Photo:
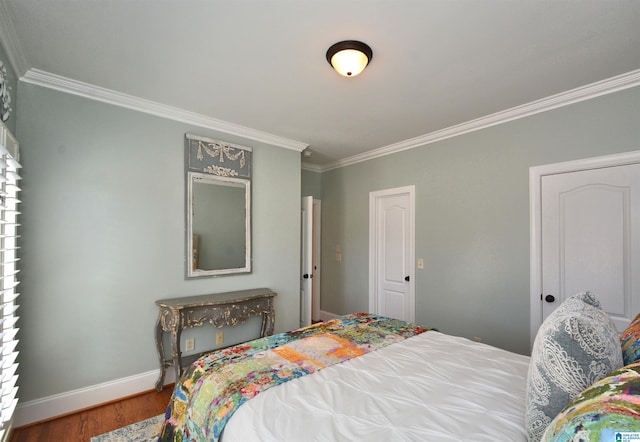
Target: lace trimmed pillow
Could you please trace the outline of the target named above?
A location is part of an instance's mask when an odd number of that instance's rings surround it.
[[[527,382],[525,424],[529,442],[540,441],[547,427],[557,414],[572,400],[588,387],[623,365],[619,336],[609,316],[600,308],[600,304],[591,293],[585,292],[570,297],[548,316],[541,326],[536,337],[532,352]]]

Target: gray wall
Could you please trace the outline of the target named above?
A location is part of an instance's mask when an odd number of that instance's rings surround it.
[[[158,310],[153,301],[164,298],[270,286],[279,294],[276,300],[276,332],[295,328],[299,321],[299,267],[300,153],[140,113],[20,82],[17,133],[21,146],[23,168],[20,336],[20,395],[23,402],[158,369],[153,333]],[[253,146],[253,273],[185,281],[185,221],[184,132]],[[241,339],[242,330],[225,329],[225,342]],[[247,326],[259,328],[259,322],[252,321]]]
[[[318,172],[311,171],[302,169],[302,181],[301,186],[302,196],[312,196],[316,199],[321,199],[322,195],[322,174]]]
[[[369,192],[383,189],[416,184],[416,258],[425,258],[425,270],[416,270],[416,321],[448,333],[469,337],[478,336],[488,343],[522,353],[529,352],[529,167],[569,160],[640,149],[640,88],[634,88],[403,152],[322,173],[322,309],[337,314],[368,310],[368,204]],[[342,247],[342,262],[335,262],[334,253],[337,244]]]

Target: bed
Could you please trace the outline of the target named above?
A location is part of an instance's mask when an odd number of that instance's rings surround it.
[[[222,442],[323,440],[328,441],[350,440],[495,441],[498,436],[501,440],[526,441],[526,433],[523,425],[525,388],[529,357],[513,353],[466,339],[418,328],[416,332],[358,356],[261,391],[236,409],[219,435]],[[203,422],[211,421],[186,407],[199,399],[187,396],[196,383],[204,384],[203,376],[191,367],[178,384],[168,411],[162,440],[216,440],[212,426],[206,429],[207,423],[187,429],[187,420]],[[341,317],[328,324],[356,317],[365,323],[388,324],[389,318],[360,314]],[[176,416],[185,417],[189,413],[198,414],[176,423]],[[318,324],[307,329],[318,329]]]
[[[494,441],[498,440],[544,442],[640,440],[640,314],[620,336],[594,296],[586,291],[569,298],[543,322],[529,357],[389,318],[361,313],[348,315],[305,328],[260,339],[206,355],[191,365],[176,385],[167,412],[160,440],[241,442],[260,441]]]
[[[271,390],[240,407],[223,432],[223,441],[294,441],[307,440],[313,427],[313,440],[388,441],[458,441],[469,440],[494,442],[499,435],[510,441],[524,441],[527,437],[523,427],[524,413],[524,395],[528,358],[464,339],[430,331],[339,365],[334,366]]]

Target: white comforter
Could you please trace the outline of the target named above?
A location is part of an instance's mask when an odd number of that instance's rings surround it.
[[[283,384],[263,392],[240,407],[228,422],[222,436],[222,442],[279,441],[423,441],[427,442],[456,441],[525,441],[524,418],[525,386],[529,357],[520,355],[465,339],[430,331],[343,363],[328,367],[316,373]]]

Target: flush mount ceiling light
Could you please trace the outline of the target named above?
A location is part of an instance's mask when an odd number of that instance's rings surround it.
[[[353,40],[337,42],[329,48],[326,54],[327,60],[336,71],[343,76],[352,77],[357,75],[363,71],[372,58],[372,49],[366,44],[362,42]]]

